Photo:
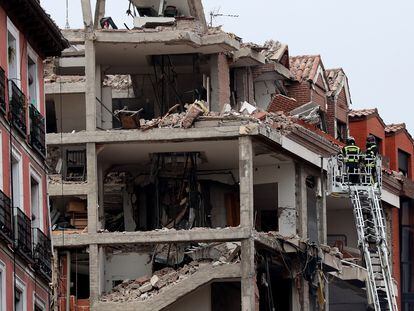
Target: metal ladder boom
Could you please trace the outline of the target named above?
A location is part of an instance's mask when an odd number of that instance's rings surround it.
[[[379,199],[374,187],[361,186],[356,185],[350,187],[351,198],[354,209],[354,214],[356,222],[358,238],[358,244],[364,257],[365,262],[368,273],[367,289],[372,300],[375,311],[398,311],[395,291],[391,274],[388,256],[388,247],[386,237],[385,223],[382,210]]]

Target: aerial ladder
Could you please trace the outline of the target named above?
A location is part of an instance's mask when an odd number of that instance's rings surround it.
[[[389,251],[386,234],[386,225],[383,210],[381,204],[382,174],[382,160],[380,156],[373,157],[368,155],[350,155],[353,163],[359,163],[356,165],[347,165],[349,159],[341,155],[330,158],[328,165],[328,190],[332,195],[350,198],[352,203],[356,226],[358,239],[358,246],[363,256],[368,276],[366,283],[367,291],[371,307],[376,311],[398,311],[396,296],[396,291],[390,268]]]

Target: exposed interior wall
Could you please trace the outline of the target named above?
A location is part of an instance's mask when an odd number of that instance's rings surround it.
[[[295,168],[294,163],[282,163],[269,166],[256,167],[254,174],[254,185],[277,183],[278,187],[278,192],[279,228],[279,232],[284,235],[288,236],[296,233],[296,209],[295,176]]]
[[[195,310],[200,311],[212,311],[211,304],[211,286],[207,285],[184,297],[171,306],[165,309],[165,311],[193,311]]]
[[[274,81],[269,80],[267,81],[258,81],[254,83],[254,89],[256,106],[262,109],[267,109],[272,100],[273,96],[277,93],[276,90],[276,86],[274,82]]]
[[[67,133],[74,131],[82,131],[86,129],[86,120],[85,116],[86,112],[85,107],[85,94],[63,94],[60,96],[56,96],[48,100],[48,109],[49,111],[53,102],[54,106],[55,113],[54,117],[56,121],[56,132],[60,132]],[[53,116],[49,115],[47,116],[50,118]],[[63,116],[63,122],[61,117],[61,116]]]
[[[104,292],[109,292],[114,287],[115,283],[124,282],[122,281],[136,279],[140,277],[148,275],[150,276],[152,275],[152,271],[151,254],[144,252],[140,253],[114,253],[106,254],[105,261],[105,269],[104,273],[105,285]]]
[[[328,240],[330,243],[334,240],[342,240],[341,236],[346,237],[347,242],[345,246],[356,249],[357,251],[358,244],[358,240],[355,222],[352,208],[348,199],[339,199],[328,198],[327,203],[327,220]]]

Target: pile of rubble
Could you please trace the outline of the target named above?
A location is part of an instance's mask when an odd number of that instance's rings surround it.
[[[225,122],[228,121],[237,121],[249,123],[263,124],[284,133],[291,132],[294,128],[299,126],[296,122],[296,118],[286,115],[282,112],[268,112],[260,109],[246,102],[242,104],[241,109],[237,111],[233,109],[230,105],[226,105],[220,113],[216,112],[212,112],[208,110],[204,101],[196,101],[190,105],[186,105],[186,112],[175,112],[179,107],[179,105],[174,106],[163,116],[151,120],[139,119],[139,112],[129,111],[125,109],[114,113],[119,116],[124,129],[140,129],[144,131],[155,128],[183,128],[187,129],[193,126],[196,121],[209,121],[213,120]]]
[[[162,291],[184,280],[193,275],[201,269],[214,267],[222,265],[234,263],[239,261],[240,253],[240,243],[218,243],[206,244],[200,243],[199,245],[186,248],[185,254],[192,261],[176,269],[167,267],[155,272],[151,277],[147,276],[141,277],[135,280],[126,280],[117,286],[109,293],[99,298],[103,302],[123,302],[144,301],[159,294]]]
[[[106,302],[120,302],[143,301],[157,294],[162,290],[187,278],[195,273],[199,270],[200,264],[197,262],[191,262],[189,265],[185,265],[181,268],[176,270],[172,268],[165,268],[154,273],[152,277],[145,276],[134,280],[127,280],[113,289],[112,292],[101,297],[101,301]]]
[[[132,87],[132,83],[131,76],[129,75],[106,75],[103,81],[103,86],[106,87],[111,87],[112,89],[121,90],[126,90]]]

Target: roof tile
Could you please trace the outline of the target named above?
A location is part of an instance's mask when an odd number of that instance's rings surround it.
[[[366,117],[375,114],[379,113],[377,112],[379,111],[375,108],[376,109],[369,109],[351,110],[349,113],[349,117],[351,118],[355,118]]]
[[[292,73],[296,80],[300,82],[308,80],[313,80],[317,72],[321,59],[319,55],[312,56],[306,55],[304,56],[300,56],[290,57],[290,69]]]

